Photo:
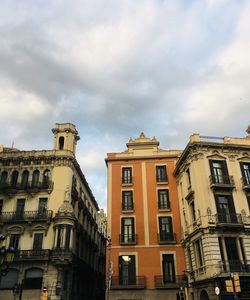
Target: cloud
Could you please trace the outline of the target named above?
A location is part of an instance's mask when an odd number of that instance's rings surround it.
[[[10,145],[14,138],[16,147],[23,149],[53,148],[53,136],[50,130],[56,122],[72,122],[77,126],[81,139],[78,145],[77,155],[83,170],[86,174],[98,199],[105,199],[106,173],[104,159],[107,152],[123,151],[130,137],[136,138],[142,130],[150,137],[156,136],[160,140],[162,148],[183,148],[190,134],[196,132],[208,135],[241,135],[249,122],[248,112],[250,107],[249,96],[249,52],[250,40],[248,32],[249,24],[249,1],[229,1],[223,0],[189,1],[179,0],[173,1],[145,0],[137,2],[130,0],[115,1],[77,0],[73,2],[63,1],[15,1],[3,0],[1,4],[0,19],[0,129],[1,143]]]

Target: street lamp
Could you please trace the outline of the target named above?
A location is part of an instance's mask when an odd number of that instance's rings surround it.
[[[1,246],[0,251],[0,281],[2,276],[6,276],[9,270],[9,267],[10,265],[13,261],[15,256],[15,252],[16,252],[14,248],[13,247],[7,248],[5,246]],[[0,242],[2,242],[4,241],[6,237],[4,235],[0,234]]]

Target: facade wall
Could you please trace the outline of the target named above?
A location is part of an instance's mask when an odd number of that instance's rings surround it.
[[[108,171],[108,234],[112,240],[110,259],[113,265],[110,295],[110,299],[120,299],[122,294],[124,299],[152,299],[155,297],[162,297],[159,299],[176,299],[176,294],[179,293],[181,285],[179,281],[183,276],[185,269],[185,265],[184,252],[180,243],[181,237],[181,231],[179,215],[179,205],[175,180],[173,174],[175,163],[180,152],[176,151],[175,153],[157,149],[157,141],[152,145],[146,143],[152,140],[141,137],[135,140],[135,145],[127,144],[128,148],[127,152],[109,154],[106,160]],[[131,255],[135,256],[135,269],[136,276],[141,276],[143,281],[143,287],[137,281],[133,284],[121,283],[122,270],[119,258],[124,255]],[[134,231],[136,238],[136,242],[131,244],[127,243],[121,243],[121,239],[123,218],[134,218]],[[171,239],[162,243],[159,242],[159,217],[172,217],[172,231],[174,234]],[[163,283],[163,269],[162,260],[164,254],[172,255],[176,282],[172,283],[167,282]],[[124,191],[133,191],[133,210],[122,210],[122,195]],[[169,194],[170,207],[161,210],[158,205],[158,190],[167,190]],[[156,166],[166,166],[167,170],[167,180],[162,182],[157,182],[156,177]],[[123,168],[131,168],[132,172],[132,184],[126,184],[122,183],[122,172]],[[156,284],[155,277],[158,276],[158,283]],[[172,290],[168,289],[171,285]]]

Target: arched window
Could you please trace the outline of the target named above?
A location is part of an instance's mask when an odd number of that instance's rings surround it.
[[[59,150],[63,150],[64,148],[64,137],[62,136],[60,137],[59,138]]]
[[[49,183],[50,175],[50,170],[46,169],[43,174],[43,185],[44,187],[48,187]]]
[[[11,267],[5,276],[1,276],[0,289],[13,289],[14,285],[18,283],[18,279],[19,271],[16,269],[12,269]]]
[[[12,187],[16,187],[18,180],[18,171],[14,171],[12,172],[11,181],[11,185]]]
[[[3,171],[1,174],[0,182],[0,186],[4,186],[6,183],[8,174],[7,171]]]
[[[43,277],[43,270],[39,268],[33,268],[26,270],[25,275],[24,288],[29,289],[41,289],[42,285]]]
[[[39,181],[39,177],[40,173],[39,170],[35,170],[32,175],[32,186],[34,187],[38,186]]]
[[[22,174],[21,185],[23,188],[27,187],[28,183],[29,175],[29,173],[26,169],[25,172],[24,170]]]

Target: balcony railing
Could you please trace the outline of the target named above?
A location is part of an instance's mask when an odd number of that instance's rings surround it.
[[[19,191],[20,190],[24,190],[32,192],[32,191],[48,189],[52,189],[53,183],[52,185],[52,181],[48,180],[49,181],[42,182],[38,182],[34,183],[30,182],[24,184],[20,183],[12,184],[14,183],[7,183],[5,182],[0,184],[0,191],[8,193],[11,192]]]
[[[129,202],[131,203],[122,203],[122,211],[133,211],[134,210],[134,206],[133,202]]]
[[[159,183],[164,183],[168,182],[168,178],[165,174],[165,176],[156,175],[156,182]]]
[[[32,260],[48,260],[50,256],[50,250],[46,249],[43,249],[39,250],[19,250],[15,255],[15,260],[21,261]]]
[[[120,245],[135,245],[137,242],[137,235],[135,234],[121,234],[119,235]]]
[[[133,184],[133,177],[122,177],[121,180],[122,184],[126,185],[129,184]]]
[[[187,283],[187,277],[183,275],[179,275],[175,276],[172,278],[167,278],[161,275],[156,275],[155,277],[154,275],[154,280],[155,288],[162,289],[167,289],[184,287]]]
[[[47,210],[42,212],[36,211],[24,211],[23,213],[17,212],[2,212],[0,215],[0,222],[4,222],[8,223],[15,222],[20,222],[39,221],[50,221],[52,217],[52,212],[51,210]]]
[[[233,213],[229,214],[225,214],[221,213],[216,215],[216,224],[243,224],[243,222],[242,215],[240,214]]]
[[[51,260],[55,262],[62,263],[62,264],[65,263],[72,262],[74,256],[72,251],[68,249],[64,249],[56,248],[51,251]]]
[[[160,244],[175,243],[176,241],[176,234],[173,232],[160,232],[158,235],[158,243]]]
[[[113,289],[144,289],[146,286],[146,280],[145,276],[136,276],[133,278],[124,278],[117,276],[112,276],[111,280],[111,284],[110,288]]]
[[[233,188],[235,185],[234,181],[233,176],[223,175],[211,175],[209,176],[210,182],[210,184],[212,188]]]
[[[245,176],[241,178],[242,184],[242,188],[245,190],[250,190],[250,178],[249,177],[245,177]]]
[[[249,273],[250,275],[250,261],[236,260],[230,260],[228,261],[221,261],[219,262],[220,270],[221,273],[235,272],[244,273]]]

